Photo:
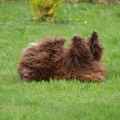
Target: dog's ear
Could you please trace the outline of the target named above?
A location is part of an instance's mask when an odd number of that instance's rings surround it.
[[[56,39],[58,38],[55,38],[54,42],[55,46],[57,44],[61,45],[65,45],[64,44],[66,40],[64,37],[59,37],[61,38]]]

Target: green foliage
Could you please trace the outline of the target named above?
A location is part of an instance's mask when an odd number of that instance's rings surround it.
[[[62,3],[62,0],[31,0],[32,11],[33,15],[33,20],[36,20],[40,22],[48,22],[49,23],[50,22],[54,22],[54,19],[56,15],[56,9],[58,6],[59,5]]]

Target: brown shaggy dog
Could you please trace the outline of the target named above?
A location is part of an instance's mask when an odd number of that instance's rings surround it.
[[[23,79],[27,81],[34,80],[38,80],[36,81],[43,80],[50,80],[50,78],[55,79],[65,79],[74,78],[78,80],[85,81],[102,81],[104,80],[106,75],[106,71],[107,71],[105,66],[101,61],[102,56],[103,52],[103,48],[102,44],[100,44],[97,33],[93,31],[93,33],[89,39],[85,40],[81,37],[78,35],[74,35],[72,39],[72,41],[68,47],[66,48],[63,47],[65,40],[66,42],[65,38],[61,38],[53,40],[50,38],[46,38],[43,40],[37,43],[30,46],[25,50],[23,52],[20,62],[19,61],[18,71],[20,75],[21,79]]]

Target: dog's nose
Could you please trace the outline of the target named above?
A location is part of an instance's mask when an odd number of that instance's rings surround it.
[[[29,77],[29,76],[26,72],[23,76],[24,79],[28,79]]]

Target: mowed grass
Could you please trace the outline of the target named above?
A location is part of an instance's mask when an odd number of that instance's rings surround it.
[[[114,5],[107,5],[83,4],[62,4],[58,9],[58,15],[56,18],[56,23],[49,24],[43,23],[38,23],[31,21],[31,10],[29,2],[9,2],[7,3],[0,3],[0,120],[119,120],[120,118],[120,4]],[[63,80],[59,81],[41,82],[27,82],[21,81],[17,72],[17,68],[18,62],[20,58],[21,52],[29,43],[37,41],[46,36],[49,36],[53,38],[57,35],[60,36],[65,36],[67,39],[65,46],[70,42],[71,37],[75,34],[81,35],[86,38],[91,34],[94,30],[98,32],[101,41],[105,48],[103,59],[103,61],[106,65],[108,69],[108,74],[104,82],[100,83],[90,83],[77,81],[72,79],[68,81]]]

